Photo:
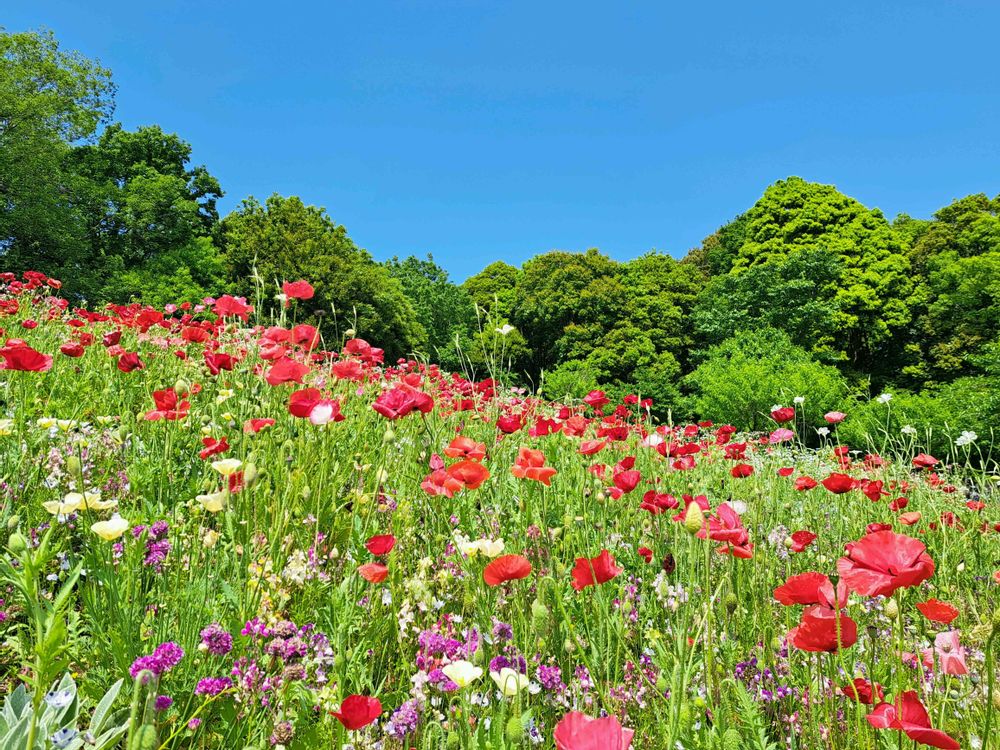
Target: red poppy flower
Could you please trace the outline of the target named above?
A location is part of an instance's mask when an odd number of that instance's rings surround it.
[[[741,462],[733,467],[730,472],[734,478],[745,478],[751,476],[754,472],[753,466]]]
[[[587,456],[594,455],[603,449],[607,444],[607,439],[603,440],[586,440],[582,442],[578,450],[579,454]]]
[[[835,652],[840,648],[848,648],[857,642],[857,627],[855,622],[842,611],[838,612],[827,606],[820,604],[809,607],[803,611],[800,625],[789,631],[788,637],[793,646],[806,652]],[[839,641],[838,638],[838,618],[839,620]]]
[[[929,454],[921,453],[912,459],[912,465],[918,468],[929,469],[938,464],[938,459]]]
[[[583,398],[583,402],[595,409],[599,409],[610,402],[603,391],[599,390],[592,390]]]
[[[213,353],[206,351],[202,355],[209,372],[214,376],[219,374],[222,370],[232,371],[237,360],[231,355],[223,353]]]
[[[153,392],[152,397],[157,408],[146,413],[144,419],[151,421],[166,420],[170,421],[182,419],[188,415],[190,405],[188,401],[181,401],[178,395],[173,388]]]
[[[322,393],[317,389],[313,388],[309,388],[293,392],[289,398],[288,411],[293,416],[303,418],[308,418],[312,410],[322,399]]]
[[[282,286],[282,293],[290,299],[299,299],[306,300],[311,299],[314,295],[314,289],[310,283],[304,280],[292,282],[285,281]]]
[[[382,707],[380,701],[376,698],[359,695],[350,695],[342,701],[340,711],[331,712],[347,730],[351,731],[360,729],[374,722],[382,714]]]
[[[714,515],[708,519],[704,526],[697,533],[698,537],[704,539],[707,535],[710,539],[738,546],[746,546],[749,541],[749,534],[743,526],[739,515],[726,503],[722,503],[717,508]]]
[[[557,750],[629,750],[634,732],[622,726],[618,719],[612,716],[594,719],[576,711],[566,714],[556,725],[553,735]]]
[[[901,731],[909,738],[918,743],[945,750],[960,750],[960,744],[943,731],[932,728],[929,715],[915,691],[904,691],[893,704],[881,703],[866,717],[868,722],[877,729],[893,729]]]
[[[834,591],[833,584],[827,576],[817,572],[806,572],[789,577],[784,584],[776,588],[773,593],[775,599],[780,603],[786,606],[797,604],[806,605],[820,604],[834,609]],[[837,603],[839,607],[845,607],[847,603],[848,593],[846,586],[842,582],[837,585]]]
[[[60,352],[66,356],[75,358],[82,357],[85,352],[85,348],[78,342],[72,341],[64,343],[60,347]]]
[[[613,477],[613,481],[614,487],[624,493],[628,493],[634,490],[641,480],[641,472],[632,469],[616,472]]]
[[[781,477],[787,477],[792,475],[795,471],[794,467],[782,467],[777,470],[777,475]]]
[[[301,383],[303,377],[311,370],[308,366],[287,357],[283,357],[274,362],[266,374],[265,379],[268,384],[274,386],[290,382]]]
[[[826,489],[835,494],[843,494],[857,488],[860,484],[860,482],[845,474],[839,473],[831,473],[828,477],[822,480],[822,483]]]
[[[791,542],[790,551],[794,553],[801,553],[813,543],[817,537],[816,533],[806,530],[800,530],[791,534],[790,538]]]
[[[815,488],[818,484],[816,480],[808,476],[800,476],[795,480],[794,487],[797,491],[807,491]]]
[[[334,363],[331,368],[334,376],[342,380],[361,381],[364,376],[364,372],[361,363],[353,359],[348,360],[342,360]]]
[[[899,520],[902,525],[910,526],[917,524],[922,519],[922,514],[918,511],[912,511],[904,513],[899,516]]]
[[[930,578],[934,572],[935,566],[923,543],[910,537],[886,530],[869,534],[857,541],[845,545],[847,555],[839,559],[837,565],[841,577],[851,589],[864,596],[889,596],[898,589],[914,586]]]
[[[253,306],[246,304],[245,298],[236,298],[230,295],[223,295],[213,304],[213,310],[217,316],[223,317],[234,316],[246,321],[250,313],[253,312]]]
[[[372,555],[379,556],[387,555],[394,547],[396,540],[392,534],[378,535],[370,537],[365,544],[366,548]]]
[[[380,583],[386,579],[389,571],[386,565],[379,563],[367,563],[358,567],[359,574],[367,581],[374,584]]]
[[[137,370],[144,369],[145,366],[137,353],[127,352],[120,355],[117,360],[117,369],[123,372],[128,373]]]
[[[877,502],[884,496],[890,494],[883,489],[884,483],[880,480],[873,481],[869,480],[861,480],[860,485],[862,493],[866,495],[872,502]]]
[[[439,468],[432,471],[421,483],[421,488],[430,495],[435,496],[444,496],[450,498],[465,487],[461,480],[453,476],[443,468]]]
[[[917,609],[929,620],[945,624],[949,624],[958,617],[960,613],[958,609],[951,604],[932,598],[924,602],[920,602],[916,604]]]
[[[514,465],[511,468],[511,474],[520,479],[529,479],[540,482],[546,486],[550,486],[552,477],[558,472],[555,468],[545,466],[545,457],[543,451],[521,447]]]
[[[451,477],[461,482],[464,487],[471,490],[477,489],[489,478],[490,474],[487,468],[480,463],[470,460],[465,460],[452,465],[447,470],[447,474]]]
[[[485,444],[477,442],[465,436],[458,436],[451,441],[448,447],[445,448],[444,454],[452,458],[464,458],[479,461],[486,457],[486,448]]]
[[[511,554],[498,557],[489,563],[483,571],[483,580],[489,587],[494,587],[506,581],[517,580],[525,578],[531,573],[532,567],[529,561],[524,556],[516,554]]]
[[[771,411],[771,416],[777,423],[785,423],[791,421],[795,418],[795,411],[794,407],[781,407]]]
[[[836,411],[831,411],[824,414],[824,418],[827,423],[832,424],[838,424],[846,418],[846,414],[842,412]]]
[[[649,547],[642,546],[637,549],[638,555],[648,564],[652,563],[653,556],[653,552]]]
[[[262,430],[275,424],[275,420],[270,418],[256,418],[252,419],[249,419],[244,422],[243,429],[244,433],[258,433]]]
[[[572,572],[573,581],[572,585],[575,590],[580,591],[587,587],[603,583],[611,580],[623,572],[623,568],[618,567],[614,559],[606,548],[596,557],[590,559],[581,557],[575,559],[575,566]]]
[[[203,438],[202,443],[206,447],[199,452],[199,456],[203,461],[212,456],[221,454],[230,449],[227,439],[224,435],[220,440],[210,437]]]
[[[881,685],[877,683],[872,683],[862,678],[855,678],[852,683],[840,687],[841,693],[846,696],[859,703],[866,705],[870,705],[876,701],[882,701],[884,697],[883,689]]]

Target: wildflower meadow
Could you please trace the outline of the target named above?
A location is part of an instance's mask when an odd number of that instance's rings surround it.
[[[695,749],[1000,748],[995,642],[1000,626],[1000,516],[996,512],[994,466],[969,432],[938,457],[920,450],[912,434],[874,433],[857,446],[837,440],[851,413],[829,412],[815,424],[806,417],[809,391],[774,406],[762,431],[726,424],[657,421],[641,393],[615,401],[599,390],[567,403],[549,403],[509,383],[499,361],[486,378],[472,379],[411,358],[388,362],[382,349],[348,329],[337,341],[297,320],[314,287],[306,280],[261,285],[255,300],[224,295],[196,305],[77,307],[60,294],[60,282],[38,273],[0,275],[0,635],[0,748],[421,748]],[[274,316],[256,312],[277,292],[282,304]]]

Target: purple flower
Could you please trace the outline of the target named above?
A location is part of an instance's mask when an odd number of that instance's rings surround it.
[[[232,650],[233,642],[232,635],[218,623],[212,623],[201,631],[200,635],[202,640],[202,645],[207,652],[214,655],[226,655]]]
[[[173,704],[173,700],[170,696],[160,695],[156,697],[154,704],[154,709],[157,711],[163,711],[169,708]]]
[[[154,675],[159,676],[168,671],[178,664],[184,656],[184,649],[172,642],[166,642],[156,647],[152,655],[138,657],[130,667],[130,674],[133,679],[141,672],[145,670],[151,671]]]
[[[397,710],[393,712],[385,728],[386,732],[394,738],[402,740],[408,735],[413,734],[416,730],[419,723],[419,703],[415,700],[410,700],[403,703]]]
[[[536,677],[540,685],[547,690],[556,692],[560,692],[565,689],[565,685],[562,680],[561,670],[557,665],[549,666],[544,664],[539,666],[536,673]]]
[[[222,678],[204,678],[199,681],[195,689],[195,694],[207,696],[216,696],[232,686],[232,680],[223,676]]]

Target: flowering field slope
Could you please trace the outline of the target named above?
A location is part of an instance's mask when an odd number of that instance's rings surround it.
[[[818,449],[803,448],[798,432],[815,434],[792,407],[775,408],[767,434],[742,434],[737,425],[653,425],[638,396],[615,405],[596,391],[578,404],[548,404],[490,380],[472,381],[414,361],[384,362],[381,350],[358,338],[329,343],[310,325],[296,325],[297,301],[311,296],[309,283],[284,284],[288,304],[278,321],[257,320],[247,301],[227,296],[194,307],[77,309],[58,296],[58,283],[41,275],[7,276],[0,291],[0,538],[5,548],[0,566],[0,688],[8,697],[0,719],[0,748],[256,748],[724,748],[999,747],[993,706],[999,521],[986,470],[949,466],[927,454],[882,456],[835,444],[840,414],[828,414],[830,440]]]

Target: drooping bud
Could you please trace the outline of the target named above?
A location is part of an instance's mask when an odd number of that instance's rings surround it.
[[[697,502],[690,502],[687,507],[684,518],[684,526],[687,531],[692,534],[696,534],[702,529],[705,520],[704,513]]]

